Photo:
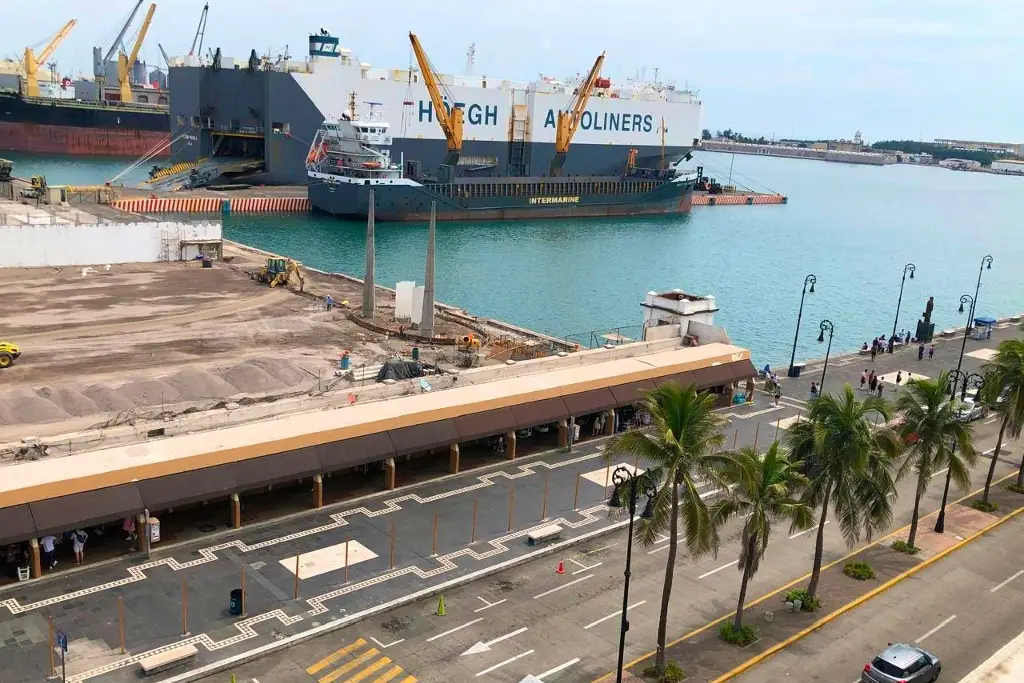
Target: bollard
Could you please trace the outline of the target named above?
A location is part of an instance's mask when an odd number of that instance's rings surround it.
[[[547,511],[548,504],[549,482],[549,472],[546,472],[545,474],[543,498],[541,516],[541,520],[545,522],[548,518]]]
[[[755,435],[753,444],[753,448],[756,454],[757,448],[757,444],[758,440],[760,423],[758,422],[756,425],[755,431]]]
[[[123,596],[118,596],[118,617],[120,641],[120,654],[126,654],[126,638],[124,622],[124,613]]]
[[[244,563],[241,567],[241,615],[243,618],[247,616],[246,603],[246,574]]]
[[[299,597],[299,575],[300,559],[300,555],[296,555],[296,559],[294,577],[294,583],[293,598],[297,600]]]
[[[189,635],[188,626],[188,596],[187,583],[185,579],[182,579],[181,613],[182,619],[182,635],[185,636]]]
[[[349,553],[350,539],[346,539],[345,544],[344,569],[344,582],[347,583],[349,582]]]
[[[511,532],[513,527],[514,507],[514,484],[510,486],[509,504],[508,515],[508,531]]]
[[[734,437],[733,450],[736,450],[738,445],[738,427],[734,432]]]
[[[478,506],[478,499],[474,499],[473,506],[472,520],[471,527],[471,544],[475,543],[476,539],[476,529]]]
[[[55,677],[55,640],[54,633],[53,618],[49,617],[48,621],[49,643],[50,671],[49,675],[51,678]]]
[[[579,509],[578,502],[579,493],[581,477],[581,472],[577,472],[574,496],[573,510],[576,511]]]
[[[390,544],[390,552],[389,569],[394,569],[395,545],[396,527],[393,521],[391,525]]]
[[[439,513],[435,512],[433,518],[432,546],[432,551],[431,556],[437,556],[438,525],[438,514]]]

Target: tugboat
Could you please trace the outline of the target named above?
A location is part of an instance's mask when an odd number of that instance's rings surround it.
[[[604,55],[600,56],[576,92],[568,110],[558,113],[555,148],[549,175],[526,177],[458,177],[456,171],[462,144],[463,109],[457,104],[448,110],[445,103],[456,101],[442,92],[444,86],[413,33],[409,36],[437,117],[448,144],[448,155],[433,175],[416,160],[401,158],[397,164],[391,157],[392,136],[376,102],[369,102],[369,116],[357,117],[355,92],[350,95],[349,112],[336,119],[326,119],[316,133],[305,162],[310,181],[309,194],[313,209],[344,218],[365,218],[369,210],[370,192],[375,191],[375,218],[385,221],[416,221],[429,219],[431,204],[436,203],[438,220],[604,217],[688,213],[696,177],[679,173],[676,168],[637,168],[635,150],[631,149],[618,176],[561,176],[561,170],[569,150],[569,144],[585,112],[588,97],[599,77]]]

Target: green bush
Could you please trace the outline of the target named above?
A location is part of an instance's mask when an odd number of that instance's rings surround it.
[[[728,621],[719,628],[719,634],[725,641],[742,647],[751,644],[759,638],[757,629],[751,626],[744,625],[737,629],[731,621]]]
[[[890,547],[894,550],[915,556],[920,550],[920,548],[910,546],[904,540],[897,540],[892,543]]]
[[[1024,494],[1024,487],[1019,487],[1016,483],[1012,483],[1008,485],[1007,484],[1006,489],[1012,492],[1020,494]]]
[[[875,578],[875,574],[872,567],[867,562],[851,562],[844,565],[843,573],[852,578],[863,581]]]
[[[648,678],[656,679],[657,683],[678,683],[685,678],[682,668],[676,663],[671,661],[666,663],[665,672],[661,677],[658,677],[655,665],[650,665],[644,668],[643,675]]]
[[[994,503],[984,501],[984,500],[979,499],[972,502],[971,505],[972,508],[983,512],[990,513],[996,511],[998,506]]]
[[[801,611],[812,612],[821,608],[821,602],[819,598],[815,597],[811,599],[808,593],[805,589],[798,589],[787,592],[784,599],[785,602],[794,602],[797,600],[801,601]]]

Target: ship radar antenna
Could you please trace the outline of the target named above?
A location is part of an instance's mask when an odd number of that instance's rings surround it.
[[[349,101],[349,106],[350,120],[356,120],[356,91],[351,91]]]
[[[475,63],[475,43],[471,43],[467,50],[466,55],[467,59],[465,72],[467,76],[473,75],[473,71]]]

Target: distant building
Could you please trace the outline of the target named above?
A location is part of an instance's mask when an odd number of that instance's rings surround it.
[[[993,162],[991,166],[992,170],[1002,172],[1009,173],[1024,174],[1024,161],[1016,160],[999,160]]]
[[[955,170],[975,170],[981,168],[981,164],[979,161],[964,159],[951,158],[940,161],[938,165],[944,168]]]
[[[1024,151],[1024,146],[1020,143],[1010,143],[940,139],[935,139],[934,144],[953,149],[976,151],[982,151],[1000,154],[1008,154],[1019,157],[1022,156],[1022,151]]]
[[[813,143],[812,148],[821,151],[858,152],[864,151],[865,146],[863,142],[862,133],[858,129],[855,133],[853,140],[840,139],[836,140],[820,141]]]

